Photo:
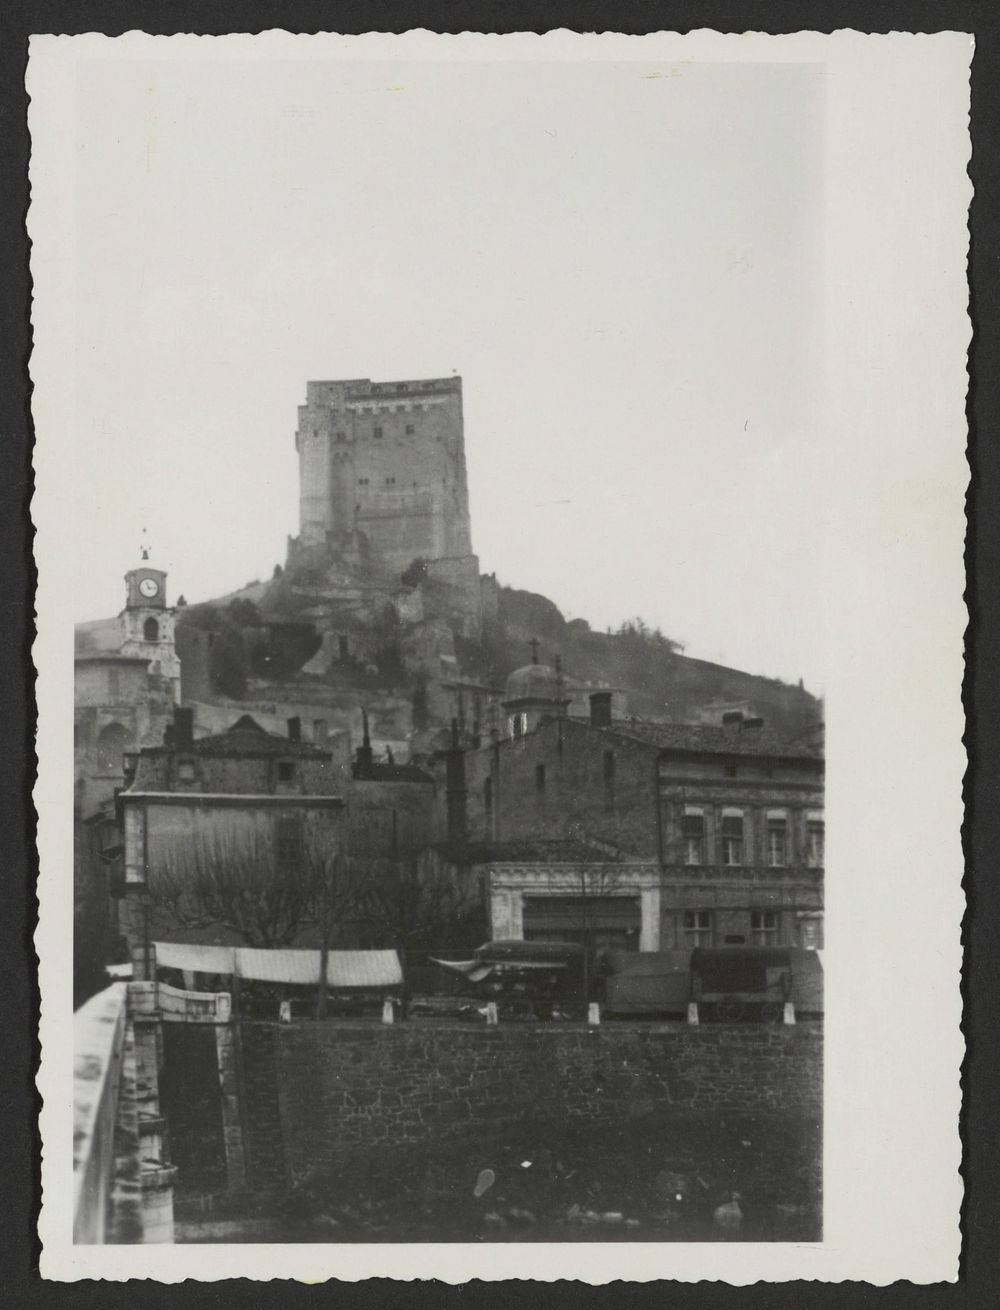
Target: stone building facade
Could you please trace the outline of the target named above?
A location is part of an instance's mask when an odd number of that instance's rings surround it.
[[[143,748],[134,760],[128,787],[118,795],[124,831],[124,903],[121,917],[136,978],[150,978],[155,965],[150,946],[157,935],[175,940],[205,940],[198,926],[184,920],[170,906],[179,900],[175,882],[214,865],[221,879],[244,858],[265,867],[268,879],[266,916],[275,916],[285,909],[273,893],[284,878],[289,886],[301,885],[303,865],[332,857],[342,844],[343,802],[331,753],[302,741],[294,720],[287,738],[266,732],[248,715],[220,734],[195,739],[191,710],[178,709],[166,741],[160,746]],[[217,916],[215,940],[230,939],[235,930],[225,915]],[[269,933],[278,927],[275,922],[261,925]]]
[[[435,836],[435,779],[431,774],[413,764],[396,762],[390,758],[376,759],[369,731],[368,714],[364,712],[362,744],[357,749],[347,793],[347,827],[349,848],[353,857],[362,860],[411,859],[431,847]]]
[[[104,963],[115,950],[118,927],[110,892],[121,877],[121,835],[113,800],[125,782],[125,756],[161,739],[180,694],[180,663],[174,644],[174,610],[167,605],[166,574],[145,564],[125,574],[126,598],[124,609],[115,617],[76,625],[74,647],[74,977],[78,998],[102,984]]]
[[[768,730],[760,720],[733,716],[725,726],[609,721],[599,692],[593,722],[553,714],[528,731],[464,754],[462,787],[466,836],[471,847],[482,846],[494,924],[507,935],[575,935],[596,911],[609,934],[620,911],[619,946],[649,950],[732,944],[822,947],[824,838],[822,746],[815,740],[788,740]],[[504,848],[530,841],[583,846],[590,855],[556,861],[509,858]]]

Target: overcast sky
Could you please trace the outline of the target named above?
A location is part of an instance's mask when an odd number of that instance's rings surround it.
[[[817,532],[817,414],[822,376],[823,110],[820,66],[611,63],[141,62],[116,58],[83,64],[78,85],[77,282],[65,292],[77,318],[77,620],[117,612],[144,526],[175,597],[202,600],[270,574],[297,528],[296,412],[309,378],[463,376],[474,549],[502,582],[546,593],[568,614],[602,627],[638,614],[702,657],[823,687]]]

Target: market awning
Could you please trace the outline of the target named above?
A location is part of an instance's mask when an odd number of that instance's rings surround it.
[[[236,976],[244,980],[293,985],[316,986],[319,982],[321,952],[317,950],[226,947],[156,942],[155,947],[158,966],[187,972]],[[327,983],[333,987],[392,987],[402,985],[402,973],[399,958],[395,950],[374,950],[354,951],[337,950],[328,952]]]
[[[481,981],[492,973],[509,971],[542,970],[548,972],[567,968],[567,960],[551,959],[547,960],[529,959],[512,956],[497,960],[447,961],[432,957],[432,962],[450,971],[466,977],[475,982]]]
[[[494,966],[490,964],[485,964],[478,960],[456,961],[450,961],[442,960],[431,957],[432,962],[439,965],[449,971],[465,977],[474,982],[483,981],[492,971]]]
[[[155,942],[154,946],[157,966],[188,972],[198,972],[208,974],[232,975],[235,971],[235,958],[236,948],[203,944],[191,944]]]

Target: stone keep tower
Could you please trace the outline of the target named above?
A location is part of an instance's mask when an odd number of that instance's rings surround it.
[[[380,570],[397,577],[417,556],[429,560],[462,560],[472,556],[460,377],[438,379],[374,383],[368,379],[308,382],[306,404],[300,407],[296,440],[300,472],[300,544],[307,547],[329,543],[349,558],[361,549]]]

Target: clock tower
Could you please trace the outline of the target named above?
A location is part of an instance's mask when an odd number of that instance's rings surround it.
[[[168,607],[166,599],[166,573],[144,563],[139,567],[128,571],[125,576],[127,590],[125,607],[120,616],[123,638],[121,648],[123,654],[140,656],[149,660],[149,673],[167,680],[171,685],[172,700],[178,704],[180,699],[180,662],[175,650],[174,637],[175,610]]]

